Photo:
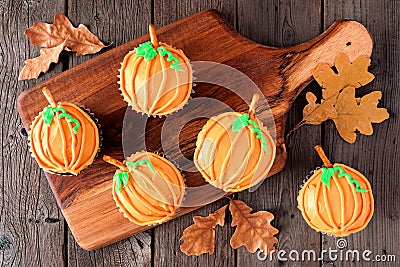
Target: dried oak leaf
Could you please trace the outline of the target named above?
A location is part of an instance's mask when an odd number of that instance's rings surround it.
[[[59,59],[59,55],[64,48],[65,44],[66,44],[66,40],[65,40],[56,46],[51,48],[40,48],[40,56],[35,58],[29,59],[25,61],[25,65],[21,71],[19,75],[19,80],[25,80],[29,79],[38,78],[41,72],[47,73],[51,63],[57,63]]]
[[[323,89],[322,92],[322,98],[326,100],[333,96],[337,95],[339,91],[348,86],[351,86],[355,88],[358,88],[367,84],[373,80],[375,76],[372,73],[368,72],[368,68],[370,65],[370,59],[364,56],[358,57],[355,61],[351,63],[348,57],[344,54],[339,54],[336,58],[334,63],[337,73],[334,72],[334,71],[328,64],[324,63],[319,64],[313,72],[314,79],[316,80]]]
[[[56,14],[54,17],[54,23],[50,24],[42,22],[35,22],[32,27],[28,28],[25,32],[25,34],[30,40],[33,45],[50,48],[58,46],[65,40],[67,40],[65,48],[66,49],[77,52],[77,56],[96,53],[106,46],[101,42],[97,36],[90,32],[86,26],[81,24],[76,29],[64,14]]]
[[[198,256],[204,253],[208,253],[212,254],[214,252],[215,234],[215,228],[218,224],[222,226],[224,225],[225,216],[227,204],[213,213],[206,217],[198,216],[193,217],[194,224],[185,229],[181,238],[183,242],[180,246],[180,250],[184,253],[189,256],[194,255]]]
[[[307,92],[306,97],[308,103],[303,110],[303,120],[305,120],[305,123],[317,125],[320,124],[328,119],[333,118],[337,116],[337,113],[332,101],[321,101],[321,104],[317,103],[316,104],[317,98],[312,92]]]
[[[275,245],[278,243],[278,239],[274,236],[280,231],[270,225],[270,222],[274,219],[274,215],[272,213],[265,211],[261,211],[251,214],[252,209],[243,202],[238,200],[231,200],[230,202],[229,209],[232,215],[232,227],[237,226],[237,227],[230,241],[231,246],[235,249],[241,246],[245,246],[249,252],[254,253],[259,249],[266,254],[272,252],[276,252]]]
[[[350,143],[354,143],[356,139],[356,130],[365,135],[372,135],[373,133],[372,123],[379,123],[389,118],[389,114],[385,108],[378,108],[377,106],[383,94],[379,91],[374,91],[360,98],[355,98],[355,88],[348,86],[339,95],[335,107],[337,111],[337,117],[332,118],[341,137],[346,141]]]
[[[367,84],[374,79],[374,75],[368,72],[368,67],[370,64],[370,59],[363,56],[358,57],[352,64],[345,54],[339,54],[335,61],[335,65],[337,73],[327,64],[319,64],[313,72],[314,79],[322,86],[322,100],[317,104],[317,98],[313,93],[309,92],[305,95],[308,102],[303,111],[303,119],[301,123],[294,128],[296,129],[303,124],[312,124],[317,125],[329,119],[333,120],[339,133],[344,140],[350,143],[354,143],[356,139],[356,133],[357,129],[361,134],[370,135],[374,132],[371,123],[377,123],[381,122],[389,117],[386,109],[376,107],[381,97],[381,92],[377,91],[371,93],[360,100],[355,97],[355,89]]]

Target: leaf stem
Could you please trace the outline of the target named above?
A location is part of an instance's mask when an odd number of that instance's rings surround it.
[[[155,28],[153,24],[149,24],[149,29],[150,39],[152,44],[155,49],[157,49],[159,45],[158,40],[156,33],[156,32]]]
[[[306,120],[303,120],[301,121],[296,125],[287,133],[286,138],[287,138],[294,132],[298,129],[305,124],[306,124]]]
[[[104,155],[103,158],[104,161],[113,165],[119,168],[121,171],[128,172],[128,168],[121,162],[107,155]]]
[[[333,166],[327,157],[325,153],[320,145],[316,145],[314,148],[322,160],[324,164],[327,168],[332,168]]]
[[[49,103],[52,108],[56,108],[57,106],[57,105],[56,101],[55,101],[53,96],[50,91],[47,87],[43,87],[42,90],[43,93]]]

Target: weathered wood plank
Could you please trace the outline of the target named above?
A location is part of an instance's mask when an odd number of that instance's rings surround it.
[[[91,31],[95,33],[104,43],[108,44],[113,43],[112,48],[118,46],[146,33],[147,33],[148,25],[151,21],[151,1],[130,0],[118,1],[119,2],[100,0],[86,2],[83,6],[82,1],[74,0],[68,2],[68,15],[75,24],[81,23],[87,25]],[[144,232],[109,246],[90,252],[84,250],[77,245],[69,229],[68,232],[68,262],[70,266],[151,266],[151,232]],[[91,55],[79,57],[74,55],[69,58],[69,67],[75,66],[95,56]]]
[[[316,62],[327,62],[332,64],[337,55],[347,44],[340,38],[357,33],[358,38],[352,37],[353,46],[351,51],[346,51],[351,58],[356,58],[359,54],[372,53],[372,43],[368,33],[358,22],[340,21],[332,25],[326,32],[314,39],[301,45],[278,49],[263,46],[243,37],[226,25],[225,21],[216,12],[206,11],[198,13],[159,29],[159,38],[168,42],[174,39],[193,61],[206,59],[226,64],[240,70],[256,83],[270,102],[272,115],[275,119],[275,130],[278,148],[274,163],[270,172],[270,176],[282,170],[286,160],[286,150],[283,144],[284,136],[284,127],[289,109],[297,96],[311,80],[311,72],[315,67]],[[23,123],[28,127],[35,115],[42,110],[46,102],[40,90],[44,86],[48,86],[59,99],[70,99],[89,107],[96,115],[102,125],[104,139],[102,153],[114,155],[121,158],[121,133],[118,129],[122,126],[124,113],[126,106],[119,95],[116,74],[109,75],[118,69],[125,54],[133,47],[146,40],[147,34],[112,50],[96,57],[27,90],[18,97],[18,107]],[[124,220],[118,211],[110,193],[113,170],[101,158],[97,158],[93,164],[82,174],[64,179],[54,174],[46,174],[70,227],[81,246],[88,249],[94,249],[147,229]],[[236,110],[247,110],[248,106],[232,91],[203,83],[198,86],[193,94],[194,98],[201,96],[220,100]],[[181,149],[176,148],[171,138],[167,140],[167,144],[175,148],[167,154],[173,158],[180,150],[190,158],[194,152],[194,141],[205,120],[196,120],[181,131]],[[159,139],[163,119],[149,119],[146,132],[146,149],[161,151],[161,145]],[[205,183],[199,173],[186,173],[188,187]],[[230,79],[236,75],[229,75],[223,81],[231,81],[233,85],[249,88],[239,81]],[[177,217],[191,211],[191,208],[182,208],[176,213]],[[269,117],[265,112],[261,112],[258,118]],[[196,67],[197,75],[201,76],[200,68]],[[168,129],[173,132],[175,126],[171,125]],[[128,148],[135,151],[134,144]],[[103,234],[104,229],[108,229],[107,235]],[[275,64],[264,64],[272,61]],[[186,165],[178,162],[181,167]],[[252,98],[248,94],[246,99]],[[246,90],[241,93],[250,93]]]
[[[51,73],[44,75],[37,81],[30,81],[18,82],[18,75],[25,59],[39,56],[39,48],[33,47],[23,33],[25,29],[31,26],[34,21],[53,21],[53,14],[64,12],[64,1],[46,1],[1,1],[0,6],[1,19],[0,28],[0,74],[1,78],[0,111],[0,119],[1,123],[0,132],[1,139],[0,154],[1,177],[0,186],[1,190],[0,205],[0,266],[62,266],[64,261],[64,221],[44,175],[30,155],[27,142],[27,135],[19,118],[16,106],[17,96],[25,89],[62,71],[62,63],[52,67]]]
[[[400,24],[398,18],[400,14],[400,1],[339,1],[325,0],[324,28],[336,19],[345,18],[356,19],[366,26],[370,32],[374,41],[374,48],[372,56],[372,65],[369,70],[377,76],[374,81],[359,90],[361,96],[374,90],[382,90],[383,96],[380,105],[388,108],[391,118],[380,125],[374,125],[374,136],[358,136],[355,144],[348,144],[339,136],[332,122],[326,123],[325,149],[332,162],[340,162],[353,167],[365,175],[371,183],[375,200],[375,210],[373,218],[367,228],[361,232],[352,235],[346,238],[348,245],[347,249],[371,250],[373,255],[382,254],[395,254],[399,257],[398,250],[400,243],[398,236],[400,229],[400,220],[398,204],[400,200],[400,181],[398,177],[400,173],[398,156],[400,152],[398,136],[400,105],[398,100],[400,96],[400,64],[399,60],[400,54]],[[323,249],[331,247],[336,249],[336,238],[323,235]],[[349,261],[334,262],[334,266],[349,266]],[[376,263],[368,263],[364,261],[361,266],[376,266]],[[393,263],[384,266],[398,266]]]
[[[255,211],[268,210],[276,216],[271,224],[281,231],[278,236],[279,241],[278,248],[286,251],[288,256],[289,251],[293,249],[300,251],[304,249],[313,249],[318,253],[320,249],[320,236],[305,223],[300,212],[297,208],[297,195],[303,180],[308,173],[319,164],[318,160],[313,150],[313,146],[321,141],[321,134],[320,127],[302,127],[286,139],[286,143],[288,155],[287,165],[283,171],[267,180],[254,192],[245,191],[238,194],[238,198],[249,204]],[[319,1],[308,1],[307,8],[303,7],[304,3],[297,1],[255,1],[251,2],[238,0],[238,31],[246,37],[269,46],[281,47],[293,45],[308,41],[320,33],[321,26],[320,13],[321,7]],[[268,259],[263,261],[259,260],[256,253],[252,254],[242,247],[237,250],[237,266],[270,266],[278,263],[275,256],[273,262]],[[301,119],[302,109],[305,104],[305,94],[302,92],[289,113],[286,128],[290,131]],[[296,266],[297,262],[279,262],[279,266]],[[305,91],[317,89],[315,84],[311,84]],[[306,266],[319,266],[318,262],[309,262]]]
[[[171,23],[182,18],[192,15],[203,10],[212,9],[216,10],[221,13],[223,17],[227,20],[232,27],[235,27],[237,18],[236,15],[236,2],[232,0],[225,1],[219,0],[198,0],[180,1],[154,0],[154,25],[157,27],[161,27]]]
[[[154,228],[154,237],[153,258],[154,266],[167,266],[172,264],[176,266],[236,266],[235,252],[229,245],[230,236],[234,233],[228,222],[224,227],[218,226],[216,229],[215,250],[213,255],[204,254],[198,257],[194,256],[189,257],[182,253],[179,248],[181,242],[179,240],[183,233],[184,229],[193,223],[193,216],[198,215],[203,216],[207,216],[225,204],[227,200],[220,200],[216,202],[167,223]],[[181,18],[188,16],[202,10],[211,9],[218,10],[229,23],[234,26],[236,22],[236,2],[231,0],[227,1],[213,0],[201,1],[197,0],[191,1],[176,1],[155,0],[154,5],[154,23],[157,27],[161,27]]]

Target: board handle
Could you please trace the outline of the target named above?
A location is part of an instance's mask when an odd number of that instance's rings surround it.
[[[286,55],[287,65],[283,71],[283,75],[287,82],[287,93],[291,95],[293,101],[313,78],[312,73],[319,63],[326,63],[333,67],[336,57],[341,53],[346,54],[352,63],[358,56],[365,56],[370,57],[372,52],[373,45],[373,41],[367,29],[361,24],[352,20],[337,20],[323,33],[314,39],[306,43],[292,47]]]

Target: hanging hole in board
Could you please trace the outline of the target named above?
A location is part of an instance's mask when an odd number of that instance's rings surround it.
[[[347,42],[346,45],[346,46],[350,46],[351,44],[351,42]]]

